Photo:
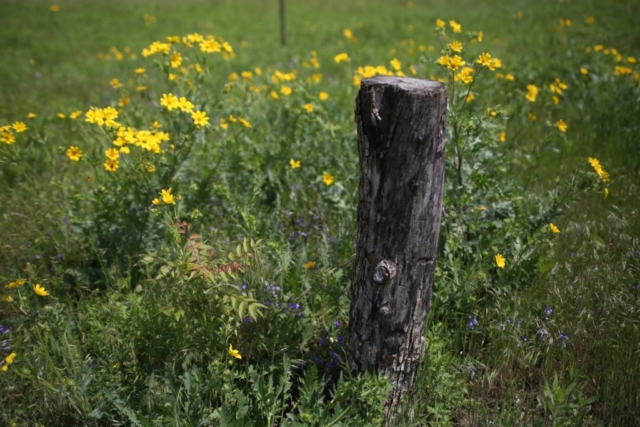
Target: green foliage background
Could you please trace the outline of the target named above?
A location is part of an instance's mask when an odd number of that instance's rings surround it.
[[[426,333],[427,350],[416,389],[399,425],[542,425],[640,425],[640,305],[639,130],[640,88],[637,77],[615,73],[619,65],[638,73],[640,34],[635,25],[640,8],[638,1],[418,1],[399,3],[371,0],[287,2],[288,46],[280,47],[276,1],[63,1],[55,13],[45,1],[3,1],[0,22],[0,126],[22,121],[30,128],[0,148],[0,297],[13,300],[0,303],[2,359],[14,351],[17,356],[0,375],[1,425],[214,425],[227,426],[378,425],[388,384],[374,376],[352,377],[344,364],[349,285],[353,263],[358,173],[353,109],[357,87],[352,81],[358,67],[401,61],[405,75],[413,64],[417,78],[441,78],[453,88],[452,76],[434,63],[449,40],[435,32],[436,19],[462,23],[462,34],[445,34],[462,42],[467,63],[485,51],[502,60],[503,68],[478,75],[474,100],[465,105],[458,89],[449,112],[446,197],[434,298]],[[56,114],[118,105],[124,96],[131,102],[120,110],[123,124],[145,130],[157,119],[172,137],[161,156],[136,151],[113,175],[103,170],[104,153],[114,135],[79,119],[59,119]],[[200,77],[188,69],[198,89],[167,81],[167,58],[139,54],[154,41],[198,32],[222,37],[234,47],[234,59],[185,52],[185,65],[201,64],[206,70]],[[196,129],[185,114],[168,112],[158,104],[164,92],[186,96],[211,118],[207,130]],[[275,71],[297,73],[289,97],[271,79]],[[169,186],[178,197],[175,205],[154,206],[150,201]],[[612,179],[603,183],[586,160],[597,157]],[[555,105],[549,85],[557,78],[568,85]],[[249,120],[251,128],[232,123],[226,131],[218,126],[231,115]],[[85,157],[77,164],[64,155],[69,146],[80,146]],[[535,104],[524,99],[529,83],[541,89]],[[51,294],[40,298],[30,288],[41,283]],[[22,288],[4,288],[20,277],[29,280]],[[349,53],[348,63],[335,64],[335,54]],[[495,265],[498,252],[507,259],[504,270]],[[142,162],[154,162],[157,172],[147,174]],[[125,85],[117,91],[108,84],[115,77]],[[250,81],[228,76],[253,71]],[[555,126],[560,118],[569,125],[565,134]],[[315,50],[321,68],[308,65]],[[243,357],[237,360],[228,351],[230,343]],[[336,178],[330,186],[323,182],[324,172]],[[342,30],[350,29],[357,41],[347,40]],[[301,168],[292,169],[289,160],[300,160]],[[549,223],[559,226],[560,234],[551,233]],[[321,72],[320,82],[306,81]],[[593,51],[600,43],[608,53]],[[132,70],[146,68],[142,78]]]

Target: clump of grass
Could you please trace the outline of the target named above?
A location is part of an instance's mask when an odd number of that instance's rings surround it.
[[[356,223],[357,164],[352,108],[359,81],[376,74],[430,78],[448,83],[450,97],[446,201],[435,289],[426,334],[426,353],[418,383],[401,417],[403,425],[631,425],[638,423],[640,373],[633,362],[638,340],[638,251],[637,158],[631,155],[637,126],[638,72],[632,43],[616,38],[614,30],[598,22],[622,18],[621,10],[594,5],[542,5],[525,10],[471,8],[455,18],[413,3],[385,7],[389,14],[373,14],[370,1],[339,4],[345,17],[308,22],[315,3],[294,5],[292,46],[276,53],[265,35],[275,24],[262,18],[266,28],[248,33],[250,15],[268,13],[263,3],[241,16],[220,4],[221,23],[201,22],[200,8],[180,7],[181,20],[170,19],[168,4],[160,2],[153,14],[136,3],[127,6],[140,13],[121,15],[121,2],[93,6],[70,2],[36,15],[16,3],[0,19],[0,33],[21,24],[1,42],[23,62],[0,61],[0,83],[8,95],[0,101],[0,180],[7,189],[0,220],[5,237],[0,262],[0,322],[3,423],[127,425],[379,425],[388,384],[374,375],[352,377],[347,366],[346,325]],[[62,43],[58,37],[67,27],[86,35],[90,11],[98,11],[119,30]],[[429,17],[418,25],[418,11]]]

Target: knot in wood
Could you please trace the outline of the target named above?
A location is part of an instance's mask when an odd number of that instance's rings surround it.
[[[396,275],[396,267],[395,263],[389,260],[381,260],[374,270],[373,277],[374,282],[381,284],[393,279]]]

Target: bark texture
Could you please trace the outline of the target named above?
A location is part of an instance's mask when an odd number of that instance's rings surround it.
[[[444,84],[423,80],[394,77],[376,77],[363,80],[356,101],[355,119],[357,123],[360,170],[356,263],[351,290],[349,353],[351,369],[356,372],[371,371],[385,374],[395,388],[386,404],[384,425],[391,426],[403,397],[413,386],[420,360],[424,352],[424,324],[430,305],[442,210],[445,144],[444,136],[447,92]]]

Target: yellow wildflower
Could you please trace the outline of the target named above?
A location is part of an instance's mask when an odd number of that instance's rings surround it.
[[[21,133],[26,131],[27,129],[27,125],[23,122],[16,122],[12,124],[12,128],[18,133]]]
[[[334,57],[334,61],[337,63],[340,63],[345,62],[349,60],[349,57],[347,53],[339,53]]]
[[[180,97],[178,101],[178,108],[184,112],[188,113],[192,113],[193,112],[194,104],[189,101],[186,97]]]
[[[450,59],[449,55],[443,55],[436,61],[438,65],[445,67],[447,67],[449,63],[451,58]]]
[[[14,352],[10,353],[5,359],[5,361],[7,365],[11,365],[14,362],[15,358],[18,355]]]
[[[221,52],[222,48],[222,45],[214,39],[209,39],[211,40],[205,40],[201,42],[199,46],[201,51],[207,53],[212,53]]]
[[[182,63],[182,57],[180,53],[179,52],[175,52],[171,55],[170,59],[170,63],[172,68],[179,68]]]
[[[323,182],[328,186],[332,185],[334,182],[334,176],[327,172],[324,172],[323,175]]]
[[[393,70],[398,71],[401,69],[401,62],[396,58],[394,58],[394,59],[390,61],[390,64],[393,69]]]
[[[303,106],[303,107],[308,113],[312,113],[314,110],[314,106],[312,104],[308,103]]]
[[[454,41],[449,44],[449,49],[454,52],[456,53],[460,53],[462,51],[463,47],[462,43],[461,43],[458,41]]]
[[[475,60],[476,63],[486,67],[489,65],[492,57],[491,54],[484,52],[486,53],[482,53],[476,61]]]
[[[461,81],[465,84],[469,84],[473,82],[473,73],[474,69],[471,67],[464,67],[454,76],[454,81]]]
[[[245,119],[240,117],[238,117],[238,120],[243,126],[247,128],[251,128],[252,127],[250,123]]]
[[[14,281],[5,286],[6,289],[10,289],[19,287],[24,285],[24,283],[25,285],[27,281],[28,280],[20,278],[22,279],[17,279]]]
[[[281,87],[280,91],[283,95],[287,96],[291,95],[292,91],[292,88],[288,86],[284,85],[282,86]]]
[[[113,78],[109,83],[114,89],[118,89],[124,86],[117,78]]]
[[[167,190],[162,189],[160,193],[159,192],[165,204],[175,204],[175,201],[174,196],[172,193],[172,188],[170,188]]]
[[[328,93],[324,92],[320,92],[319,95],[319,99],[322,101],[324,101],[328,99],[329,97]]]
[[[608,172],[606,172],[602,166],[597,158],[593,158],[589,157],[588,161],[595,171],[604,182],[609,182],[610,178],[610,176]]]
[[[36,117],[36,114],[31,112],[31,114],[30,112],[27,116],[26,115],[27,119],[32,119]]]
[[[504,257],[500,254],[498,252],[495,257],[495,262],[498,268],[504,268],[506,263],[506,261]]]
[[[504,142],[506,141],[506,133],[507,132],[503,131],[499,133],[499,141],[503,143]]]
[[[209,119],[205,111],[196,111],[190,114],[194,123],[198,128],[203,127],[208,125],[209,121]]]
[[[106,155],[108,159],[115,160],[119,158],[119,153],[117,149],[113,148],[110,148],[105,151],[105,155]]]
[[[163,94],[161,99],[160,102],[161,106],[163,106],[168,109],[167,110],[171,111],[176,108],[179,108],[180,104],[179,100],[175,95],[171,94]]]
[[[75,146],[71,146],[66,152],[66,155],[70,160],[75,161],[79,161],[82,156],[82,150]]]
[[[289,163],[292,169],[300,168],[301,164],[302,163],[298,160],[290,159],[290,161]]]
[[[539,91],[539,89],[534,85],[529,84],[531,85],[527,85],[527,93],[524,97],[531,102],[536,102],[537,95]]]
[[[118,169],[119,165],[119,164],[118,160],[108,159],[107,159],[103,165],[105,169],[106,170],[110,172],[114,172]]]
[[[160,206],[162,203],[160,199],[156,198],[155,197],[152,201],[152,204],[156,206]]]
[[[449,23],[453,32],[456,33],[460,33],[461,31],[461,24],[459,24],[455,21],[454,20],[450,20]]]
[[[445,21],[441,20],[442,19],[437,19],[436,22],[436,27],[439,28],[444,28],[446,24]]]
[[[551,232],[555,234],[560,233],[560,231],[558,227],[552,223],[549,224],[550,230]]]
[[[140,75],[144,74],[146,71],[146,69],[144,68],[136,68],[134,71],[135,74]]]
[[[453,71],[454,71],[458,68],[465,65],[465,62],[460,56],[456,55],[452,57],[450,57],[448,62],[447,67]]]
[[[186,36],[186,38],[189,42],[194,43],[199,43],[203,41],[204,40],[203,36],[198,33],[194,33]]]
[[[43,297],[45,297],[49,295],[49,292],[43,287],[39,284],[35,284],[33,287],[33,290],[36,295]]]
[[[560,131],[564,133],[566,132],[568,127],[566,123],[561,119],[557,121],[555,125]]]
[[[316,265],[316,261],[309,261],[303,265],[305,269],[311,269],[315,267]]]
[[[580,69],[580,73],[583,75],[585,75],[589,74],[589,70],[583,67]]]
[[[229,344],[229,347],[228,351],[229,355],[237,359],[241,360],[242,358],[238,350],[234,349],[233,350],[232,344]]]
[[[562,91],[566,90],[568,88],[567,84],[563,82],[558,78],[556,76],[555,81],[555,83],[560,91]],[[562,92],[558,92],[560,93]]]
[[[624,75],[631,74],[633,73],[633,69],[629,68],[631,67],[621,66],[616,66],[615,69],[615,75]]]
[[[490,71],[495,71],[496,68],[501,68],[502,66],[502,62],[500,59],[496,58],[493,58],[488,62],[487,67]]]

